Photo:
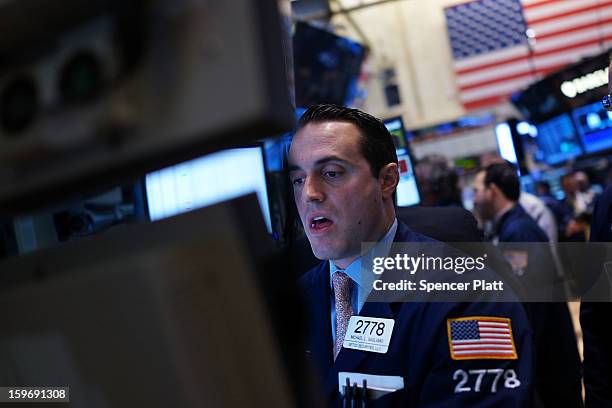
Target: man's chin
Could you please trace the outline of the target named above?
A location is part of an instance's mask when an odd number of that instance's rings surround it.
[[[327,250],[317,250],[313,248],[312,249],[313,253],[316,258],[320,260],[328,260],[335,259],[334,253]]]
[[[340,251],[336,250],[329,245],[325,245],[321,243],[313,246],[311,243],[311,248],[314,255],[317,259],[324,260],[330,260],[337,259]]]

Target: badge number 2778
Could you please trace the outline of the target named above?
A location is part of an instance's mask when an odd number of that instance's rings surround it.
[[[343,344],[343,347],[353,349],[379,353],[387,353],[393,329],[394,323],[393,319],[378,318],[362,316],[351,316]]]

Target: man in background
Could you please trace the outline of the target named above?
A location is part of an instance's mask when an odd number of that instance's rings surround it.
[[[426,206],[452,206],[463,207],[461,193],[458,176],[454,169],[449,166],[448,161],[443,155],[429,155],[422,158],[415,167],[415,172],[419,185],[422,198],[422,204]]]
[[[569,311],[565,303],[525,303],[534,332],[535,352],[536,359],[535,386],[537,407],[582,407],[580,364],[579,354]],[[521,193],[519,180],[515,168],[507,162],[491,164],[478,173],[474,181],[475,196],[474,201],[475,209],[482,218],[494,222],[494,242],[507,243],[544,243],[548,241],[548,237],[518,202]],[[528,261],[534,264],[533,255],[545,256],[537,253],[543,251],[546,246],[534,247],[525,246],[525,252],[529,254]],[[544,268],[527,268],[526,274],[544,273]],[[554,278],[548,275],[543,280]],[[532,279],[533,275],[525,278]]]

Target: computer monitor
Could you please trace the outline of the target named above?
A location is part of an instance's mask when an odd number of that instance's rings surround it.
[[[304,22],[297,22],[293,39],[296,104],[305,107],[320,103],[331,103],[341,105],[351,105],[354,98],[362,62],[365,57],[366,51],[363,46],[347,38],[339,36]]]
[[[393,137],[394,144],[397,149],[405,149],[407,144],[406,132],[404,128],[403,121],[401,117],[394,117],[383,121],[387,129]]]
[[[535,187],[535,183],[534,179],[532,175],[523,175],[519,177],[520,183],[521,191],[536,195],[537,192]]]
[[[272,232],[264,156],[261,146],[252,146],[225,150],[159,170],[146,175],[145,180],[148,209],[150,220],[154,221],[238,197],[256,191],[268,232]]]
[[[421,200],[414,171],[412,158],[410,152],[408,143],[406,139],[405,131],[401,117],[395,117],[384,121],[385,125],[393,137],[399,164],[400,180],[396,190],[397,204],[399,207],[410,206],[420,204]]]
[[[0,374],[3,386],[21,387],[38,385],[70,387],[70,407],[169,407],[240,406],[293,407],[298,387],[305,383],[300,362],[303,354],[301,319],[291,311],[300,310],[295,277],[291,275],[266,232],[263,220],[257,213],[257,199],[250,195],[153,223],[131,225],[82,240],[76,240],[55,248],[0,262],[0,317],[3,323]],[[317,403],[299,406],[321,406]]]
[[[24,16],[30,15],[34,2],[2,2],[0,47],[3,68],[0,73],[0,206],[2,214],[21,213],[86,195],[94,195],[152,170],[198,157],[217,148],[226,148],[253,142],[263,135],[281,134],[293,128],[293,104],[290,92],[294,86],[286,74],[292,72],[290,38],[289,0],[239,0],[215,2],[201,1],[174,2],[168,1],[106,1],[84,2],[60,0],[36,3],[37,25]],[[6,117],[24,129],[12,131],[4,125]]]
[[[565,197],[565,194],[562,185],[562,179],[569,171],[565,168],[556,168],[541,173],[537,181],[542,181],[547,182],[550,187],[551,194],[560,201]]]
[[[397,204],[399,207],[410,206],[420,204],[421,200],[420,194],[418,188],[411,157],[407,149],[396,149],[398,159],[400,176],[400,180],[396,190]]]
[[[500,155],[503,159],[508,161],[518,166],[518,159],[516,150],[513,141],[512,133],[511,128],[509,123],[505,122],[496,125],[495,130],[496,138]]]
[[[586,153],[592,153],[605,150],[612,148],[612,113],[605,110],[600,102],[595,103],[583,106],[572,111],[572,115]]]
[[[542,157],[548,164],[553,165],[558,164],[583,154],[582,148],[578,140],[576,131],[569,114],[565,113],[537,125],[537,143]]]

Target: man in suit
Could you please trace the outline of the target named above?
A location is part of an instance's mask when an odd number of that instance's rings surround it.
[[[612,315],[612,302],[584,302],[581,304],[580,317],[581,325],[583,330],[584,346],[584,370],[585,400],[587,408],[612,407],[612,338],[609,321]],[[595,206],[590,238],[590,242],[612,242],[612,186],[607,188],[597,201]]]
[[[379,407],[412,406],[443,407],[454,406],[528,406],[531,400],[532,360],[531,335],[524,310],[519,303],[440,303],[410,302],[400,303],[368,302],[373,276],[360,271],[369,258],[361,253],[361,244],[367,242],[377,243],[367,253],[386,256],[394,242],[435,242],[430,238],[414,232],[396,219],[393,197],[399,178],[397,159],[392,138],[381,121],[363,112],[333,105],[315,105],[305,112],[300,121],[289,152],[289,174],[299,215],[315,256],[323,261],[300,279],[309,318],[305,351],[321,380],[323,390],[331,406],[339,403],[339,372],[349,373],[340,377],[341,385],[347,376],[353,383],[362,374],[379,376],[369,380],[383,382],[383,395],[371,404]],[[389,347],[354,348],[344,338],[361,320],[374,322],[381,337],[376,339]],[[487,331],[500,332],[506,344],[483,350],[471,340],[460,340],[471,331],[482,337]]]
[[[474,205],[476,210],[484,220],[494,220],[495,232],[493,240],[502,243],[516,243],[511,249],[524,251],[529,264],[523,277],[525,285],[544,283],[550,285],[555,277],[551,270],[552,262],[545,259],[549,254],[545,245],[536,246],[524,243],[545,243],[549,241],[546,234],[526,212],[518,202],[520,194],[520,183],[515,168],[507,162],[490,164],[478,173],[474,181]],[[529,303],[525,305],[534,330],[534,336],[536,360],[535,387],[537,406],[546,407],[582,407],[581,391],[580,360],[576,341],[569,311],[566,303],[550,302],[551,299],[541,299],[542,303]],[[544,273],[548,276],[532,276]]]

